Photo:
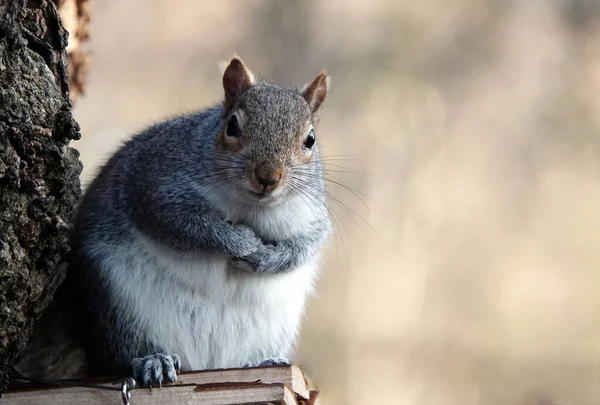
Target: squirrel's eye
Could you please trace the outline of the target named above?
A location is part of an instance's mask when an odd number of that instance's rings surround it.
[[[241,135],[239,130],[237,117],[234,114],[229,120],[227,124],[226,132],[227,136],[234,137],[238,137]]]
[[[316,140],[315,136],[314,131],[315,130],[311,129],[307,137],[304,142],[304,146],[309,149],[311,149],[314,144]]]

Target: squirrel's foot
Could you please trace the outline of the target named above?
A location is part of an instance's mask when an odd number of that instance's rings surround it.
[[[133,378],[142,386],[151,388],[153,384],[157,384],[161,387],[163,382],[175,382],[177,379],[177,374],[180,370],[181,364],[179,356],[175,354],[159,353],[141,358],[135,358],[131,363],[133,371]]]
[[[285,358],[271,358],[262,361],[258,364],[254,363],[249,363],[244,366],[245,368],[256,367],[278,366],[290,365],[289,359]]]
[[[262,361],[259,365],[259,367],[272,366],[281,366],[290,365],[290,363],[288,359],[284,358],[272,358],[274,359],[269,359]]]

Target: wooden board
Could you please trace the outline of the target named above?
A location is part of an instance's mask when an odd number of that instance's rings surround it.
[[[184,404],[217,405],[271,403],[285,405],[296,405],[298,400],[305,404],[312,404],[307,382],[301,370],[294,366],[279,366],[256,368],[212,370],[181,373],[176,383],[150,389],[144,388],[134,389],[131,393],[130,405],[143,404]],[[3,395],[0,403],[10,405],[46,405],[64,404],[71,405],[122,404],[120,391],[81,387],[66,387],[32,386],[34,385],[10,390]],[[80,381],[86,384],[93,384],[116,388],[121,386],[110,384],[115,382],[114,377]],[[68,383],[78,383],[76,380]]]
[[[150,389],[136,389],[131,392],[130,405],[146,404],[150,405],[167,404],[173,405],[182,404],[215,405],[236,405],[266,403],[285,405],[297,405],[296,397],[285,384],[244,384],[230,383],[220,386],[184,385]],[[70,387],[47,390],[35,390],[4,394],[1,400],[2,404],[13,405],[118,405],[122,404],[120,392],[85,388]]]
[[[179,375],[178,380],[175,384],[193,383],[196,384],[206,384],[224,382],[254,382],[258,380],[263,383],[280,383],[288,385],[294,393],[303,399],[309,399],[309,391],[308,384],[302,371],[297,366],[276,366],[269,367],[238,369],[231,369],[185,372]]]

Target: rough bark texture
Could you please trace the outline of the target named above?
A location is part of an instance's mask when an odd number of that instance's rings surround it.
[[[6,371],[15,360],[30,336],[34,320],[44,311],[66,272],[65,256],[68,251],[68,222],[80,193],[79,175],[82,167],[77,151],[68,146],[70,140],[80,138],[79,127],[72,117],[66,61],[67,32],[63,29],[54,3],[44,0],[0,0],[0,394],[6,387]]]

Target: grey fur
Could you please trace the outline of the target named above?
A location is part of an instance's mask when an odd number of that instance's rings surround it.
[[[219,136],[230,114],[223,105],[155,124],[135,136],[118,150],[100,171],[85,193],[75,220],[71,266],[65,288],[73,293],[74,305],[78,310],[92,374],[111,374],[132,375],[144,384],[173,381],[180,362],[174,353],[184,349],[152,338],[154,331],[168,330],[168,324],[190,326],[188,339],[194,339],[194,333],[225,333],[226,327],[211,324],[197,325],[197,321],[219,322],[210,318],[197,318],[202,311],[193,308],[193,297],[202,297],[205,264],[193,265],[191,279],[201,287],[193,287],[162,267],[155,250],[143,248],[141,238],[147,238],[160,252],[186,263],[211,263],[228,258],[227,275],[247,284],[266,282],[268,276],[278,281],[282,274],[292,273],[307,263],[314,263],[329,234],[331,225],[326,204],[323,179],[316,144],[310,162],[300,165],[295,157],[301,129],[308,122],[317,123],[300,91],[260,82],[243,93],[231,110],[243,109],[245,116],[243,132],[250,142],[242,152],[230,152],[220,149]],[[201,366],[212,367],[287,363],[297,335],[296,327],[287,326],[258,332],[262,343],[253,343],[245,352],[242,345],[233,356],[234,360],[223,360],[219,350],[237,350],[219,345],[252,330],[253,319],[234,318],[243,324],[231,326],[236,334],[207,338],[211,345],[199,348],[208,354]],[[278,201],[270,205],[244,198],[240,191],[246,182],[249,165],[261,161],[282,162],[289,173]],[[139,313],[132,310],[138,283],[145,278],[156,286],[156,299],[174,307],[164,313],[174,314],[174,319],[162,319],[158,314],[153,325],[139,319]],[[111,267],[112,263],[130,263],[131,273]],[[296,212],[299,206],[304,214],[274,217],[275,212]],[[194,363],[182,357],[182,365],[192,367]],[[132,294],[128,296],[115,292],[117,287]],[[273,293],[261,291],[257,284],[256,296]],[[237,311],[225,303],[222,311]],[[282,329],[282,337],[267,331]],[[297,286],[309,292],[309,286]]]

